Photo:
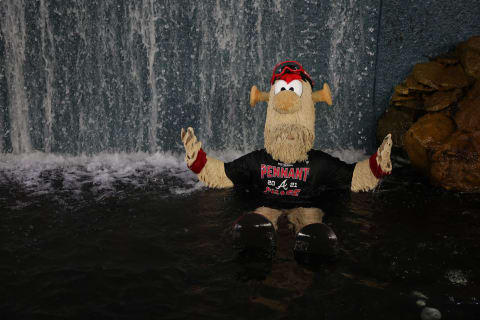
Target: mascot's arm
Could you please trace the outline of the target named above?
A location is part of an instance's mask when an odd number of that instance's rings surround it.
[[[374,189],[378,184],[382,177],[390,174],[392,170],[392,166],[390,158],[392,143],[391,134],[388,134],[375,154],[369,159],[364,160],[357,163],[354,169],[351,186],[352,192],[367,191]]]
[[[223,162],[217,159],[207,156],[201,148],[202,144],[197,139],[192,128],[190,127],[185,131],[182,127],[181,132],[181,136],[186,152],[185,161],[190,169],[197,174],[198,178],[208,186],[216,188],[226,188],[233,187],[232,181],[226,176]]]

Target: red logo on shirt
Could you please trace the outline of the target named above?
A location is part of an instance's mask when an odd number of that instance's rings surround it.
[[[311,168],[306,167],[298,168],[273,166],[269,165],[261,164],[260,170],[261,178],[262,180],[266,178],[280,178],[284,179],[277,187],[276,184],[279,181],[272,180],[268,180],[266,185],[268,185],[264,191],[266,193],[282,196],[293,196],[298,197],[301,190],[297,188],[297,181],[290,182],[289,179],[306,182],[308,176]]]
[[[285,178],[306,181],[310,170],[311,169],[306,167],[302,168],[296,168],[280,167],[262,164],[261,165],[261,179],[264,179],[265,175],[268,178]]]

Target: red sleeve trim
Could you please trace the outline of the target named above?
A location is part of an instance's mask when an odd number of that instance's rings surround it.
[[[189,167],[194,173],[199,174],[205,165],[207,161],[206,154],[203,150],[202,147],[198,152],[197,157],[193,164]]]
[[[391,174],[391,172],[384,172],[381,168],[376,159],[377,157],[377,151],[375,154],[370,157],[369,162],[370,168],[373,175],[378,179],[384,178],[383,177]]]

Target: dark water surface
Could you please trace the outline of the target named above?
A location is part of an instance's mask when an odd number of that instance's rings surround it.
[[[292,257],[290,243],[281,239],[277,257],[270,262],[238,260],[232,246],[230,229],[234,220],[257,205],[254,201],[247,201],[232,190],[197,189],[188,194],[175,194],[170,191],[184,182],[169,172],[160,173],[143,186],[114,182],[116,192],[98,198],[99,191],[93,192],[94,184],[85,183],[78,191],[66,191],[63,175],[54,170],[42,173],[52,189],[33,195],[3,172],[0,187],[0,319],[420,319],[422,307],[416,305],[421,294],[427,296],[426,305],[440,310],[443,319],[478,319],[480,312],[480,200],[478,195],[453,193],[432,188],[419,179],[407,168],[399,168],[373,193],[353,194],[349,192],[328,194],[322,208],[327,214],[325,220],[336,232],[340,242],[341,252],[338,262],[311,266],[298,265]]]

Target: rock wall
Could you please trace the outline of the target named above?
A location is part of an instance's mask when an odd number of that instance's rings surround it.
[[[377,131],[378,139],[388,132],[392,132],[395,147],[404,149],[408,155],[413,166],[430,179],[433,184],[449,189],[473,192],[480,191],[480,36],[476,36],[458,45],[454,50],[433,58],[428,62],[416,64],[411,72],[402,83],[396,85],[387,111],[380,119]]]

